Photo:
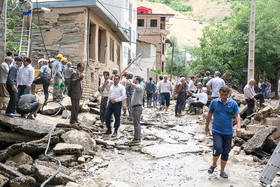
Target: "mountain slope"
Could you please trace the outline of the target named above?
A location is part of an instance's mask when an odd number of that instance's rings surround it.
[[[177,37],[180,47],[189,46],[198,46],[199,42],[197,38],[202,36],[202,31],[205,26],[209,25],[209,20],[213,21],[214,20],[221,20],[226,16],[230,16],[230,3],[222,3],[221,0],[190,0],[184,4],[192,6],[193,10],[192,12],[182,13],[176,11],[164,4],[159,3],[155,3],[144,0],[140,1],[138,0],[138,6],[144,6],[153,9],[153,13],[168,13],[175,14],[175,16],[169,20],[169,27],[170,33],[168,37],[172,36],[172,35]]]

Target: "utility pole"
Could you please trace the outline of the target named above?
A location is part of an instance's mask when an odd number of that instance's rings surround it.
[[[0,0],[0,61],[1,63],[4,62],[5,57],[6,53],[5,49],[6,45],[6,18],[7,4],[7,0]]]
[[[254,57],[255,47],[255,10],[256,2],[255,0],[251,0],[251,12],[250,25],[249,42],[249,50],[248,67],[247,81],[248,83],[250,79],[254,79],[254,75],[255,61]]]

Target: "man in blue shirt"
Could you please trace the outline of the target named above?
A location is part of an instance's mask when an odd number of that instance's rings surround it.
[[[263,96],[264,99],[266,96],[267,86],[263,81],[261,84],[261,89]]]
[[[228,175],[224,171],[228,158],[231,148],[232,138],[233,132],[232,117],[235,116],[237,123],[237,127],[236,132],[237,136],[241,136],[241,122],[237,102],[229,98],[228,98],[230,90],[228,86],[222,86],[219,91],[220,97],[216,99],[212,100],[206,121],[205,133],[208,134],[209,132],[209,124],[213,114],[214,116],[212,127],[213,141],[213,162],[208,171],[209,174],[212,174],[217,166],[217,161],[221,154],[221,167],[220,176],[224,178],[228,178]]]

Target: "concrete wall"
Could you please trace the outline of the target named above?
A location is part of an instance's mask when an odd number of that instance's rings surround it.
[[[6,53],[5,47],[6,45],[6,24],[5,20],[6,14],[6,0],[1,0],[4,1],[4,8],[0,15],[0,63],[4,62],[5,57]],[[0,12],[1,10],[2,6],[1,8],[0,6]]]

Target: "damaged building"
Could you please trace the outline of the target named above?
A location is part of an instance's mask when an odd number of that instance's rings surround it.
[[[34,10],[33,21],[39,27],[32,30],[32,55],[33,61],[43,57],[47,57],[44,48],[44,44],[48,52],[48,58],[54,57],[58,54],[62,54],[71,62],[75,65],[80,62],[84,62],[86,65],[86,78],[83,83],[84,90],[83,94],[84,98],[90,98],[93,92],[97,91],[97,87],[99,83],[99,78],[102,74],[103,71],[107,70],[111,72],[113,68],[118,68],[120,72],[123,61],[122,42],[129,42],[129,35],[124,31],[119,22],[112,13],[108,11],[100,1],[94,0],[69,0],[63,1],[39,0],[33,3]],[[44,43],[42,41],[40,31],[41,26]],[[42,7],[50,9],[50,11],[43,11]],[[39,14],[39,21],[37,15],[37,14]]]

